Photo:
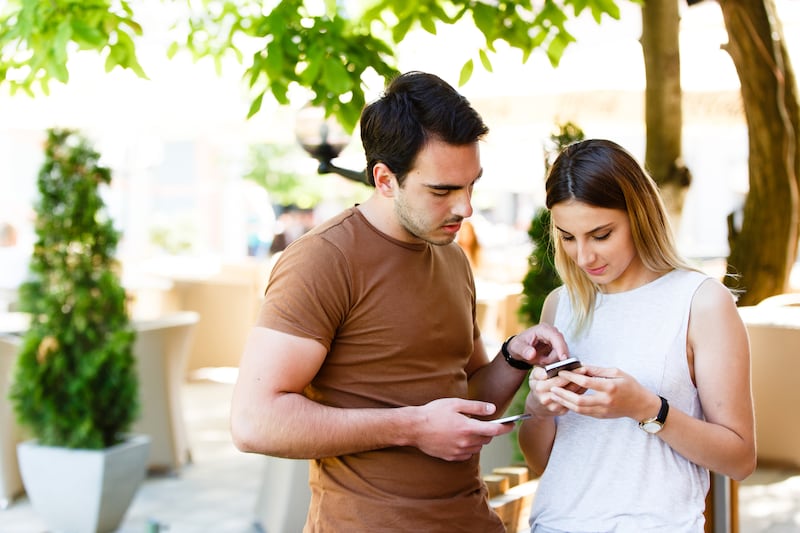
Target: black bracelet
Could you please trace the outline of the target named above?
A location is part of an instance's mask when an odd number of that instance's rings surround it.
[[[517,369],[522,370],[530,370],[534,366],[526,362],[512,358],[508,350],[508,345],[515,336],[516,335],[512,335],[505,340],[501,347],[501,352],[504,358],[509,365]]]

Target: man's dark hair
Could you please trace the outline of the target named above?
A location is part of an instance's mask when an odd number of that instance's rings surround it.
[[[489,131],[482,119],[465,98],[446,82],[435,75],[412,70],[393,79],[379,99],[367,105],[362,112],[360,124],[362,143],[365,152],[367,164],[366,172],[370,183],[374,185],[373,168],[379,162],[386,164],[396,176],[401,186],[423,146],[431,139],[437,139],[453,145],[464,145],[479,141]]]

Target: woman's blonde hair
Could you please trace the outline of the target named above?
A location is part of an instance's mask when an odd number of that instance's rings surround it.
[[[548,209],[562,202],[576,200],[589,205],[625,211],[628,215],[634,246],[645,267],[655,272],[665,273],[678,268],[694,270],[677,251],[667,214],[656,184],[637,161],[621,146],[611,141],[600,139],[590,139],[571,144],[562,150],[551,167],[546,180],[546,205]],[[599,288],[577,264],[566,253],[554,224],[551,219],[551,231],[555,248],[555,266],[563,282],[575,312],[573,327],[577,334],[583,333],[591,323],[597,295]]]

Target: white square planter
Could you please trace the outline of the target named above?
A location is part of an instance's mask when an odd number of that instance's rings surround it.
[[[32,507],[52,531],[62,533],[107,533],[117,529],[145,475],[151,437],[144,435],[134,435],[124,442],[109,448],[100,450],[71,449],[38,445],[34,440],[18,444],[18,456],[23,483]]]

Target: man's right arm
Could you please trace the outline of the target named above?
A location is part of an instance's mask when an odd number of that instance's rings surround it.
[[[464,460],[476,453],[495,436],[506,433],[512,429],[503,425],[480,421],[464,415],[487,415],[486,403],[454,398],[440,399],[419,407],[348,409],[327,406],[308,399],[302,392],[321,367],[327,354],[325,348],[315,340],[294,336],[264,327],[254,327],[250,334],[240,363],[238,379],[234,389],[231,411],[231,431],[234,443],[241,451],[298,459],[321,458],[348,454],[394,446],[414,446],[431,455],[448,460]]]

